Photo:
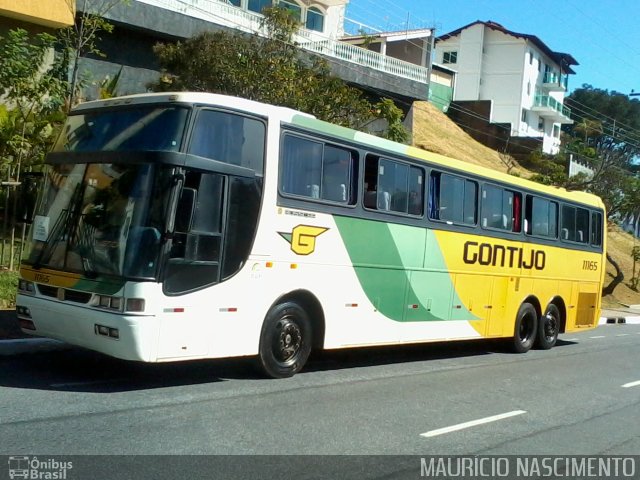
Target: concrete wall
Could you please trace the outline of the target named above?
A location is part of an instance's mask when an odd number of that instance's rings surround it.
[[[158,78],[158,65],[152,50],[153,45],[159,41],[168,42],[185,39],[206,31],[232,30],[203,20],[139,2],[133,1],[129,6],[121,5],[110,11],[106,16],[116,27],[112,35],[104,34],[101,48],[107,55],[105,61],[95,57],[91,63],[91,73],[95,82],[99,82],[106,75],[112,76],[117,73],[121,64],[125,66],[118,91],[124,93],[137,93],[144,92],[148,83]],[[366,90],[373,95],[390,97],[401,102],[408,103],[407,110],[414,99],[428,100],[428,88],[423,84],[348,62],[328,58],[332,73],[346,81]],[[86,98],[90,100],[97,90],[88,89]]]

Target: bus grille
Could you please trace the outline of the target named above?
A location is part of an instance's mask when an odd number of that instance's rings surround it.
[[[52,286],[38,284],[38,289],[41,294],[50,297],[78,303],[86,304],[90,302],[92,295],[91,293],[84,292]],[[60,297],[61,291],[64,296]]]

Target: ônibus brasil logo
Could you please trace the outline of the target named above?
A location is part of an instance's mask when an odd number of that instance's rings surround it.
[[[10,479],[65,480],[68,478],[67,471],[73,468],[72,462],[68,461],[59,461],[52,458],[38,459],[38,457],[20,456],[10,456],[8,460],[9,472]]]

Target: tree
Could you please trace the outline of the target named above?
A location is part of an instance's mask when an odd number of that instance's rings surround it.
[[[600,196],[605,204],[608,220],[630,216],[637,218],[640,212],[640,180],[637,175],[638,170],[635,161],[640,153],[640,136],[636,132],[640,130],[640,103],[637,99],[630,100],[627,95],[595,88],[590,85],[585,85],[575,90],[564,102],[572,108],[573,124],[563,126],[563,139],[564,151],[560,156],[548,157],[541,155],[533,155],[529,167],[538,173],[532,179],[573,190],[585,190]],[[569,178],[564,167],[570,154],[593,170],[593,175],[580,174]],[[617,272],[614,278],[603,290],[603,294],[612,293],[617,285],[624,280],[624,276],[617,263],[611,256],[607,255],[608,260]]]
[[[42,162],[55,137],[56,126],[60,124],[64,117],[61,113],[67,83],[58,76],[59,65],[58,60],[53,53],[55,38],[45,33],[41,33],[32,37],[23,29],[10,30],[6,38],[0,37],[0,95],[5,103],[0,108],[0,162],[6,173],[6,180],[18,183],[24,167],[30,168]],[[9,204],[10,192],[8,187],[5,191],[5,209],[2,252],[0,261],[4,261],[4,246],[9,218]],[[15,228],[15,216],[11,217],[11,252],[9,268],[13,269],[13,243]],[[13,195],[13,212],[15,212],[17,197]]]
[[[89,55],[104,56],[98,45],[102,33],[111,33],[114,27],[105,17],[109,12],[119,5],[128,5],[131,0],[79,0],[77,3],[81,5],[81,9],[76,18],[75,25],[59,30],[58,35],[61,54],[70,70],[67,97],[67,112],[73,107],[81,90],[85,83],[80,72],[80,59]],[[76,10],[76,0],[65,0],[70,11],[75,14]]]
[[[157,90],[192,90],[228,94],[304,111],[326,121],[354,128],[363,128],[376,118],[384,118],[389,125],[386,135],[393,140],[406,141],[408,135],[401,123],[402,112],[389,100],[374,104],[366,100],[361,92],[330,73],[328,63],[320,57],[305,55],[293,42],[293,35],[300,26],[287,9],[268,8],[263,10],[264,18],[263,27],[266,37],[241,33],[209,32],[176,44],[159,44],[154,48],[164,72],[158,83],[152,87]]]

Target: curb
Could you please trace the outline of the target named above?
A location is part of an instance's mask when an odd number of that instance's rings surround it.
[[[23,354],[28,353],[34,353],[56,351],[69,349],[71,346],[57,340],[45,338],[29,338],[25,339],[0,340],[0,356],[6,356]]]
[[[598,325],[617,324],[640,324],[640,316],[611,316],[607,317],[601,317]]]

